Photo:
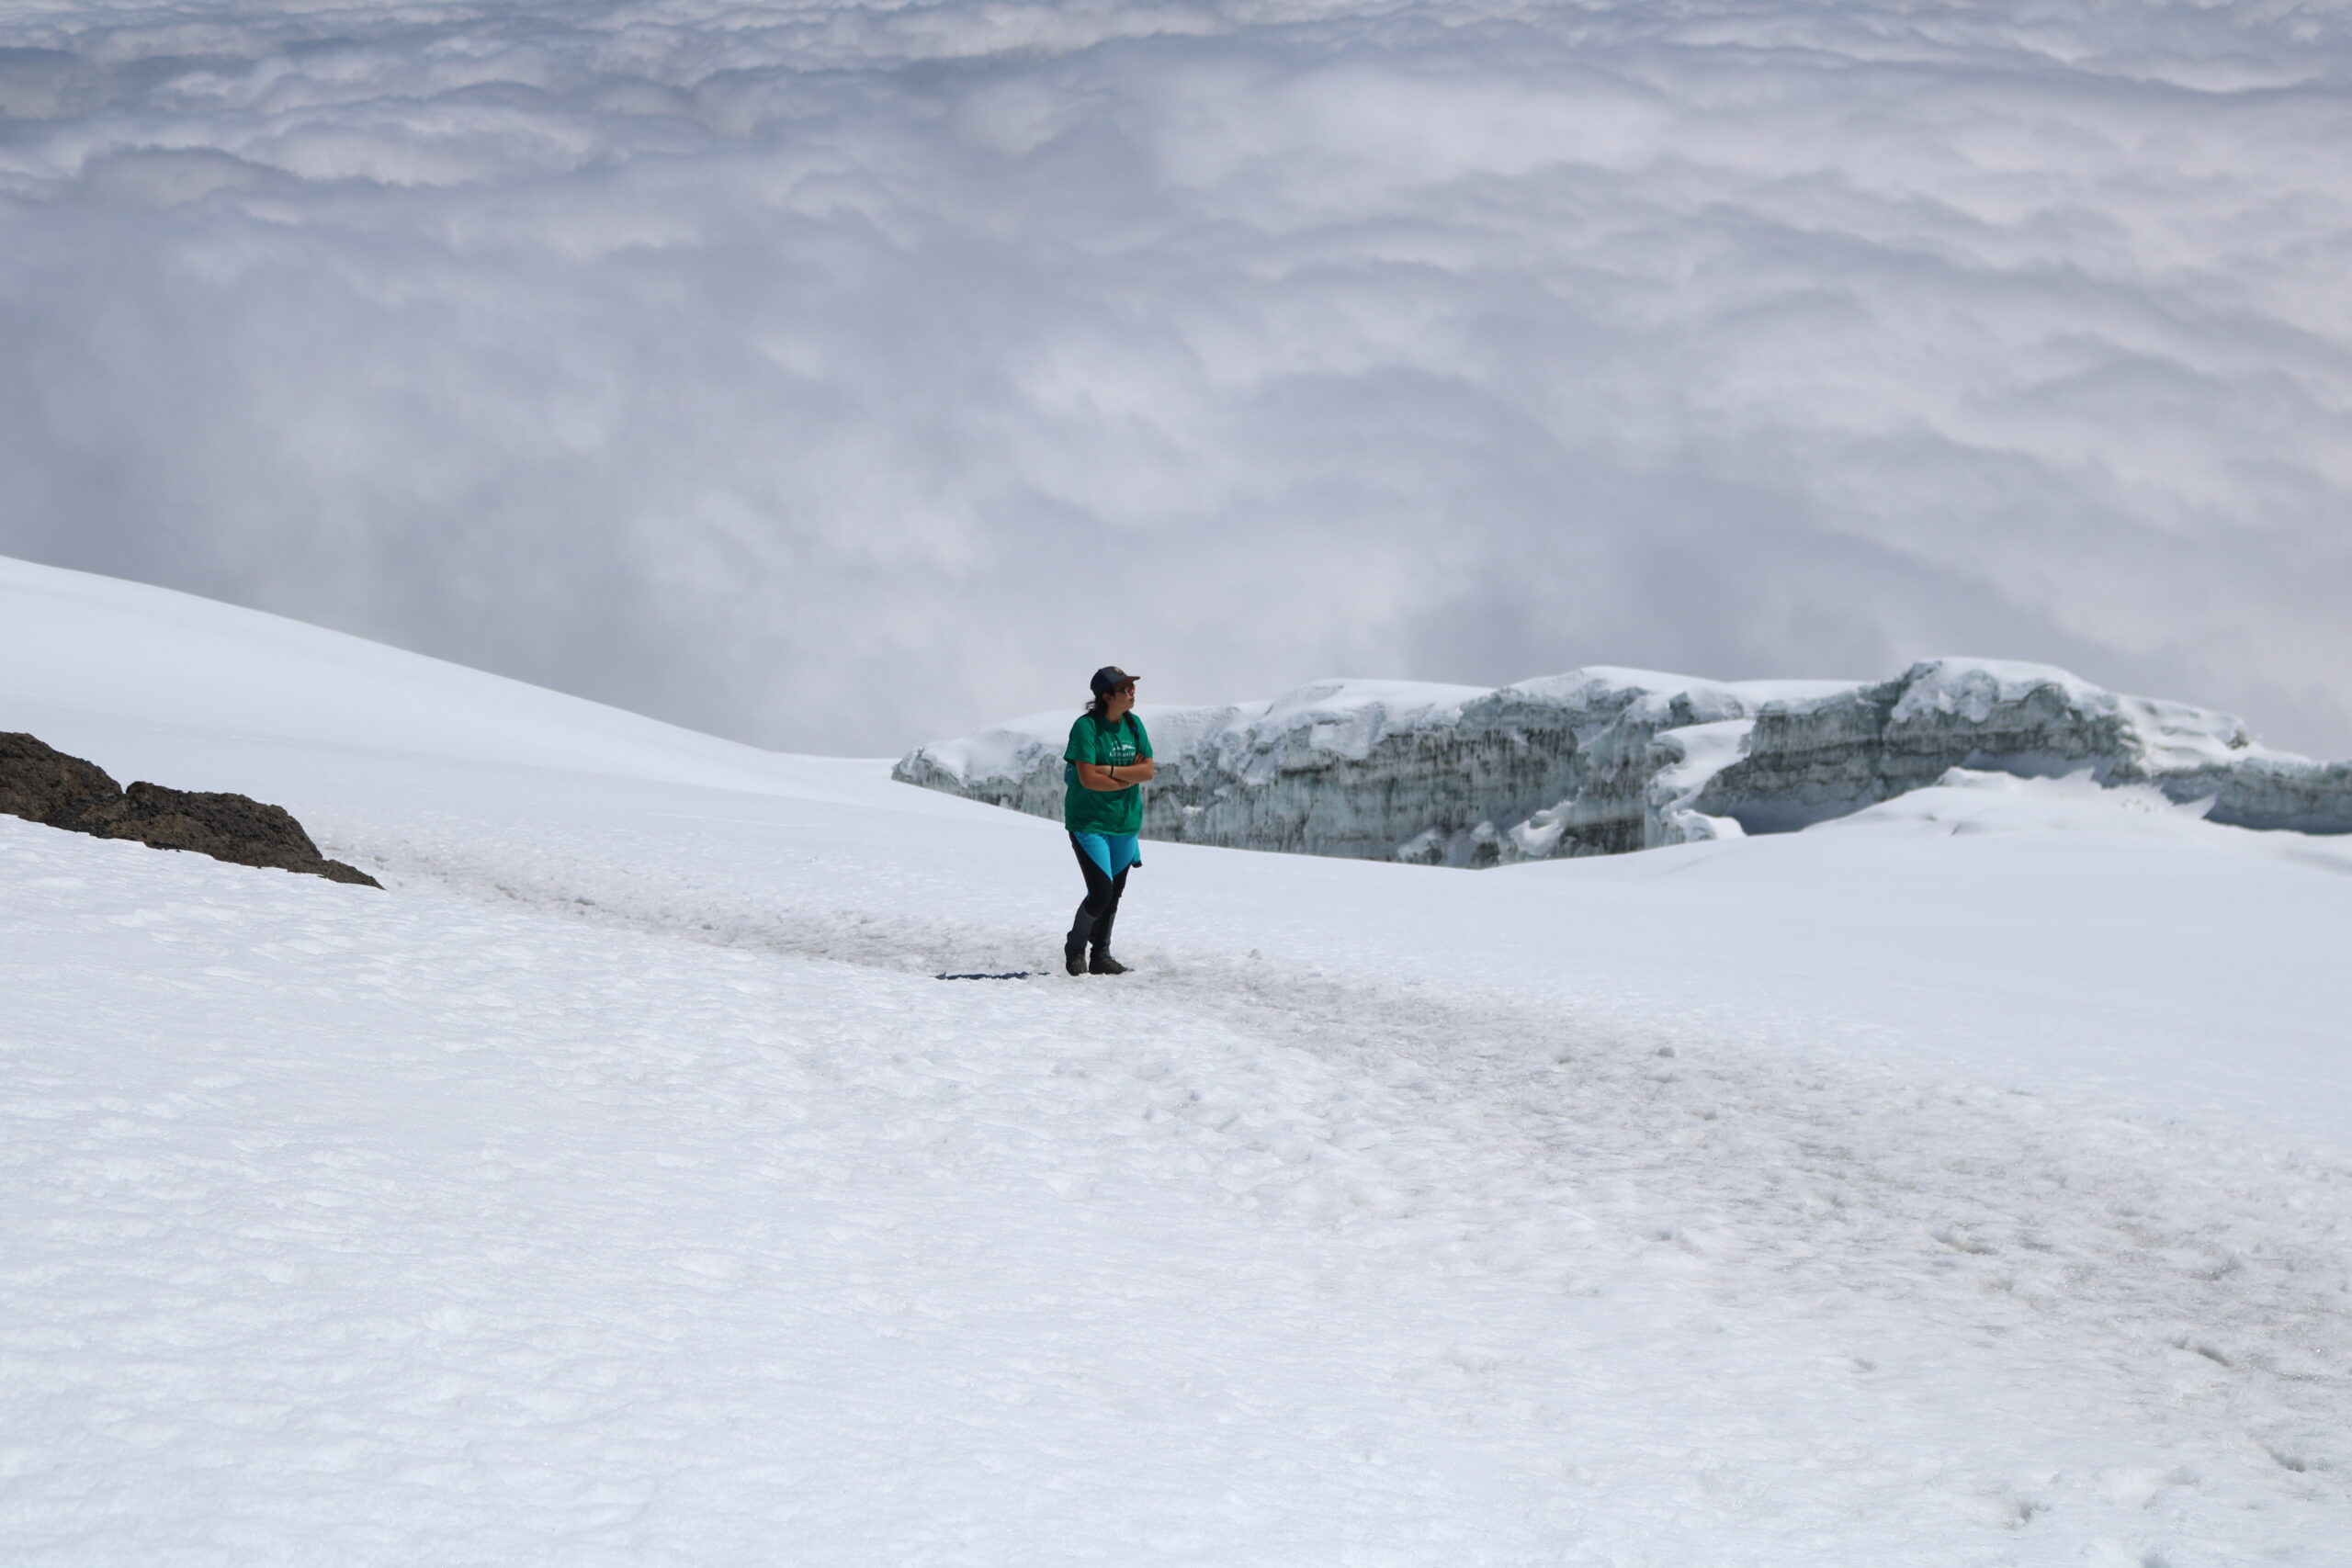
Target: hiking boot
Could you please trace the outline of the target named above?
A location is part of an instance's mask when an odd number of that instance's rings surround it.
[[[1066,940],[1064,951],[1066,972],[1072,976],[1080,976],[1087,972],[1086,943],[1083,938],[1073,937]]]
[[[1128,972],[1127,967],[1107,953],[1099,949],[1093,953],[1088,967],[1090,973],[1099,975],[1117,975]]]

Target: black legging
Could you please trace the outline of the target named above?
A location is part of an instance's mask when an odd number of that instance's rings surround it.
[[[1069,938],[1073,942],[1091,942],[1096,953],[1106,953],[1129,867],[1123,867],[1115,878],[1106,876],[1102,869],[1085,851],[1073,833],[1070,840],[1086,882],[1087,897],[1078,908]]]

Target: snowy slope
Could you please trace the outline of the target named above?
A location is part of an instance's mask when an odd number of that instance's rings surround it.
[[[381,895],[0,820],[2,1212],[0,1557],[11,1562],[1375,1563],[2342,1563],[2352,1531],[2352,1080],[2336,949],[2352,905],[2352,845],[2217,827],[2146,793],[1967,776],[1806,832],[1461,876],[1419,867],[1151,845],[1122,924],[1131,977],[942,984],[933,971],[1038,966],[1077,890],[1050,825],[887,781],[887,763],[777,758],[344,638],[130,585],[11,565],[0,580],[0,719],[130,775],[282,799],[334,853],[383,876]]]
[[[780,776],[774,755],[481,671],[172,591],[0,558],[0,657],[13,723],[49,713],[61,722],[168,728],[237,740],[292,741],[305,750],[348,749],[752,788]]]

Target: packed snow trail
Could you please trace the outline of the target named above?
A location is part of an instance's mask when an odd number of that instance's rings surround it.
[[[163,624],[138,681],[36,690],[51,664],[7,660],[6,721],[118,769],[280,799],[384,894],[0,821],[0,1556],[12,1563],[831,1563],[2159,1564],[2344,1564],[2352,1533],[2352,1180],[2340,964],[2349,845],[2245,835],[2063,792],[1928,791],[1831,832],[1484,875],[1155,845],[1122,934],[1135,976],[955,986],[932,975],[1040,966],[1076,890],[1049,827],[883,782],[880,764],[767,757],[468,673],[360,648],[348,699],[314,713],[266,689],[284,624],[210,607]],[[107,637],[134,636],[146,592],[86,585]]]
[[[2132,1560],[2328,1562],[2352,1529],[2346,1438],[2347,1170],[2061,1103],[1580,1035],[1573,1021],[1196,974],[990,988],[639,934],[411,890],[383,898],[8,823],[11,1177],[7,1383],[20,1402],[7,1529],[16,1561],[436,1561],[922,1562],[2073,1562],[2102,1542]]]

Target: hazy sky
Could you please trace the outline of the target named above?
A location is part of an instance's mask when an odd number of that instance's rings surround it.
[[[1335,673],[1492,682],[1605,662],[1724,677],[1883,675],[1935,652],[2045,659],[2111,686],[2232,708],[2277,745],[2352,755],[2352,19],[2342,4],[1797,3],[1075,4],[0,3],[0,551],[255,604],[771,746],[877,754],[1082,696],[1085,673],[1110,660],[1147,674],[1147,700],[1232,700]]]

